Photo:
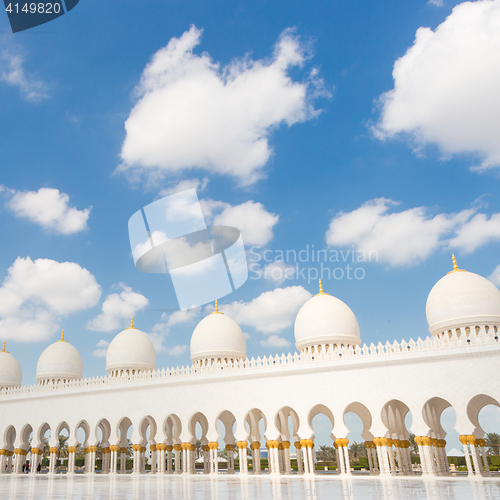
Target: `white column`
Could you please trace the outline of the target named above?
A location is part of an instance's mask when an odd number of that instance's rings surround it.
[[[208,447],[209,445],[210,451],[210,473],[215,474],[219,473],[218,472],[218,442],[217,441],[213,442],[209,442]]]
[[[479,452],[477,444],[477,440],[476,440],[473,445],[471,442],[471,452],[475,471],[475,475],[479,475],[483,476],[484,475],[484,471],[480,460]]]
[[[378,460],[380,471],[380,476],[386,476],[390,475],[390,470],[387,452],[386,442],[387,442],[386,438],[374,438],[374,442],[376,446]]]
[[[299,440],[294,443],[295,445],[296,450],[298,474],[300,475],[304,473],[301,448],[303,448]]]
[[[0,474],[1,474],[5,473],[6,468],[6,464],[7,460],[6,460],[8,451],[3,449],[1,449],[0,452]]]
[[[337,442],[342,440],[337,440],[335,444],[337,445],[336,452],[337,450],[337,469],[338,473],[342,474],[346,474],[345,466],[344,451],[343,446],[342,446]]]
[[[478,446],[480,447],[482,458],[483,456],[484,468],[485,466],[484,475],[486,476],[490,476],[492,475],[488,465],[487,456],[485,450],[485,441],[484,439],[480,439],[479,441],[478,439]]]
[[[252,457],[252,464],[253,474],[261,474],[260,453],[260,443],[261,442],[255,441],[251,443]]]
[[[309,467],[309,458],[307,450],[306,441],[308,440],[301,440],[300,444],[301,444],[302,455],[303,463],[304,474],[308,474],[310,472]]]
[[[181,458],[182,448],[180,444],[176,444],[174,445],[175,457],[174,462],[175,470],[175,474],[180,474],[182,473],[181,466]]]
[[[150,444],[151,456],[151,471],[152,475],[157,473],[157,446],[156,444],[152,444],[151,446]]]
[[[118,455],[119,449],[120,449],[118,445],[111,445],[110,448],[110,473],[112,474],[116,474],[117,472],[117,465]]]
[[[166,448],[166,457],[167,455],[166,462],[167,467],[166,470],[167,474],[172,474],[173,472],[172,468],[173,466],[173,446],[171,445],[167,445]]]
[[[245,475],[248,471],[247,450],[248,445],[247,441],[238,441],[237,444],[238,448],[239,464],[239,469],[240,473],[244,473]]]
[[[125,447],[120,447],[120,473],[126,473],[126,456],[127,448]]]
[[[291,445],[289,441],[285,441],[282,443],[284,450],[285,474],[289,475],[292,474],[291,462],[290,455],[290,445]]]

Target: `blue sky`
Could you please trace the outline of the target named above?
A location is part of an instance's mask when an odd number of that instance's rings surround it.
[[[362,279],[347,279],[346,262],[324,263],[342,279],[324,279],[324,289],[347,303],[357,316],[364,343],[426,337],[425,301],[431,288],[451,267],[452,250],[462,268],[489,277],[499,286],[500,203],[498,193],[500,157],[499,37],[500,0],[460,3],[448,1],[250,2],[97,2],[82,0],[74,10],[51,23],[13,35],[6,14],[0,16],[0,146],[2,154],[0,205],[1,250],[0,335],[22,365],[25,384],[34,383],[37,356],[66,329],[66,338],[82,353],[85,377],[105,374],[105,346],[134,316],[137,327],[151,335],[157,347],[157,367],[189,364],[189,335],[206,310],[176,313],[177,302],[168,276],[141,274],[133,265],[126,222],[134,212],[156,199],[186,187],[196,187],[208,222],[239,226],[251,259],[267,250],[273,261],[281,251],[376,252],[375,261],[351,263]],[[288,268],[287,280],[255,278],[219,302],[247,333],[247,354],[253,356],[293,351],[293,321],[300,306],[317,290],[316,263],[259,261],[260,268],[277,277]],[[297,276],[297,263],[307,274]]]

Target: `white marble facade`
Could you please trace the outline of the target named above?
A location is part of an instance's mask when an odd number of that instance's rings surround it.
[[[477,415],[488,404],[500,405],[500,345],[497,332],[500,321],[500,291],[485,278],[459,269],[454,260],[454,268],[432,288],[426,304],[431,337],[369,346],[362,345],[356,317],[346,304],[322,290],[299,310],[295,326],[297,353],[279,356],[247,359],[244,335],[236,323],[217,309],[198,324],[191,339],[191,366],[172,368],[156,368],[156,353],[147,335],[132,326],[117,335],[107,350],[107,376],[82,379],[82,360],[77,350],[63,338],[44,350],[37,367],[37,385],[22,386],[19,362],[4,349],[0,354],[0,473],[19,473],[27,458],[31,463],[31,473],[36,474],[43,447],[44,434],[50,429],[50,473],[55,473],[59,434],[65,428],[68,434],[68,474],[73,473],[78,430],[85,434],[85,472],[94,474],[97,445],[102,447],[102,473],[122,473],[130,425],[133,450],[133,474],[145,473],[145,456],[151,455],[151,474],[192,474],[195,470],[196,424],[201,426],[205,473],[218,474],[217,449],[223,446],[238,453],[240,473],[260,474],[260,449],[267,446],[270,474],[291,474],[291,453],[297,453],[298,473],[314,474],[314,434],[311,420],[320,412],[332,421],[332,443],[337,450],[338,474],[349,475],[349,431],[344,422],[344,414],[352,411],[362,419],[371,475],[413,475],[407,439],[410,432],[416,435],[423,475],[449,475],[445,449],[446,435],[440,423],[441,412],[452,405],[458,418],[455,427],[463,444],[470,476],[491,474],[483,464],[485,458],[483,434]],[[216,422],[221,421],[226,431],[221,440]],[[412,411],[411,429],[405,427],[405,416]],[[228,473],[234,472],[234,459],[228,462]]]

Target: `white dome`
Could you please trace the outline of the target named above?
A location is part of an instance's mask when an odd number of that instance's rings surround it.
[[[72,345],[64,340],[64,330],[61,339],[52,344],[43,351],[37,363],[36,378],[38,382],[47,381],[62,381],[82,378],[83,372],[83,364],[82,359],[77,349]]]
[[[458,269],[454,261],[454,270],[447,274],[436,283],[429,294],[426,306],[426,313],[430,334],[437,335],[459,328],[468,327],[472,329],[476,326],[489,326],[500,325],[500,291],[495,285],[485,278],[477,274]]]
[[[11,354],[5,350],[5,342],[3,348],[0,352],[0,388],[17,387],[22,385],[22,370],[20,365],[16,358]]]
[[[296,318],[294,329],[296,344],[296,348],[300,351],[308,347],[323,345],[336,346],[345,345],[358,345],[361,343],[359,327],[357,320],[353,312],[344,302],[337,298],[323,292],[320,282],[320,293],[316,295],[306,302],[299,311]]]
[[[106,359],[106,370],[110,373],[120,371],[150,371],[156,369],[156,352],[153,344],[147,334],[134,327],[132,321],[130,327],[117,334],[111,342],[107,350]]]
[[[218,359],[246,359],[246,342],[242,330],[236,322],[216,309],[216,312],[210,314],[202,320],[196,327],[192,335],[190,347],[191,351],[191,359],[194,363],[201,360]]]

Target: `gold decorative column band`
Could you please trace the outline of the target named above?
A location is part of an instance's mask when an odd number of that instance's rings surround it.
[[[147,448],[143,446],[142,446],[140,450],[143,454],[144,453],[147,451]]]
[[[120,454],[126,454],[128,450],[127,451],[127,447],[120,447]]]
[[[167,445],[163,443],[160,443],[156,445],[156,450],[159,451],[163,451],[167,450]]]
[[[175,444],[173,447],[173,448],[175,451],[179,451],[182,450],[182,445],[180,444]]]
[[[132,450],[135,451],[139,451],[139,453],[142,449],[142,445],[140,444],[133,444],[132,446]]]
[[[50,447],[49,450],[50,454],[57,454],[59,450],[59,448],[57,447]]]
[[[207,445],[202,445],[202,450],[205,452],[210,450],[210,447]]]
[[[225,445],[226,452],[227,451],[234,451],[234,445],[232,444],[229,444]]]
[[[365,447],[368,449],[374,449],[376,447],[374,442],[372,441],[365,441]]]
[[[102,454],[109,454],[111,452],[110,447],[105,447],[101,449]]]
[[[110,447],[110,451],[113,452],[118,452],[120,449],[121,448],[117,445],[111,445]]]
[[[13,451],[9,451],[7,454],[7,456],[11,457],[12,455],[13,457],[14,453]]]
[[[0,456],[3,456],[8,454],[8,450],[2,449],[0,449]]]
[[[166,445],[166,451],[168,452],[172,452],[174,448],[174,446],[172,445]]]
[[[288,441],[284,441],[280,444],[282,444],[283,449],[289,449],[291,445],[292,444]]]
[[[301,449],[302,445],[301,445],[300,441],[296,441],[295,443],[294,441],[294,445],[297,450]]]
[[[279,446],[279,441],[277,440],[268,440],[266,444],[266,447],[269,448],[278,448]]]
[[[28,453],[28,451],[23,449],[18,448],[14,450],[14,453],[17,455],[27,455]],[[57,451],[57,448],[56,449]]]
[[[257,441],[253,441],[255,442],[251,443],[250,447],[252,450],[259,449],[260,449],[261,443]]]
[[[347,447],[349,442],[350,441],[346,438],[337,438],[335,441],[336,444],[341,447]]]
[[[75,446],[71,447],[68,447],[68,453],[76,453],[77,449],[77,447]],[[32,448],[32,452],[33,454],[33,450]]]
[[[210,449],[218,449],[219,444],[216,440],[216,442],[209,442],[208,445]]]
[[[42,450],[38,448],[31,448],[31,451],[32,455],[42,454]],[[0,450],[0,455],[2,454],[1,451],[3,450]]]
[[[477,442],[480,447],[485,447],[485,443],[486,444],[484,439],[478,439]]]
[[[248,442],[246,441],[237,441],[237,443],[236,443],[238,448],[241,449],[247,448],[248,444]]]
[[[152,444],[151,446],[150,444],[150,448],[151,452],[153,452],[157,450],[157,446],[156,444]]]
[[[304,439],[300,441],[301,446],[308,448],[312,448],[314,444],[313,445],[313,440],[309,439]]]

